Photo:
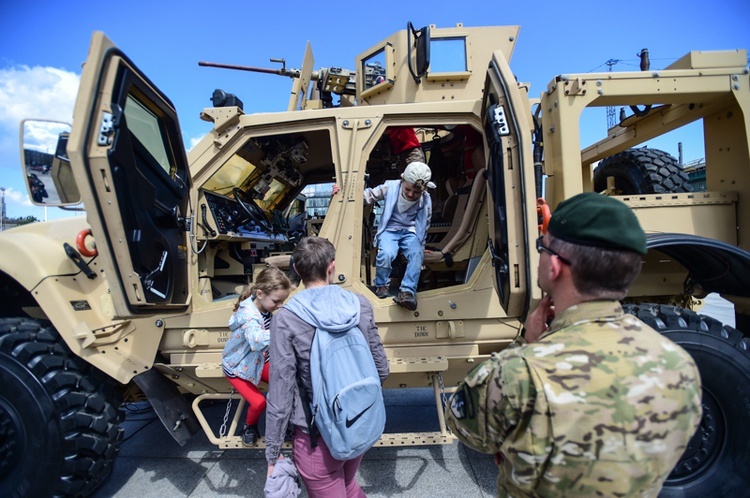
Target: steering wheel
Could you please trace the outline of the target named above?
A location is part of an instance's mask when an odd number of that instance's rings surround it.
[[[247,215],[253,221],[263,229],[270,232],[273,230],[273,226],[269,220],[267,215],[247,193],[238,187],[231,189],[234,197]]]

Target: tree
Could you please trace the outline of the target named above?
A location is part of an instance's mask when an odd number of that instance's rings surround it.
[[[10,226],[14,225],[19,226],[41,221],[33,215],[26,216],[15,218],[5,218],[5,224]]]

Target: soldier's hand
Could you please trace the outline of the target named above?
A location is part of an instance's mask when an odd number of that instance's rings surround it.
[[[547,323],[555,317],[554,303],[550,295],[545,295],[537,307],[528,317],[524,325],[525,329],[524,339],[529,343],[536,342],[548,329]]]

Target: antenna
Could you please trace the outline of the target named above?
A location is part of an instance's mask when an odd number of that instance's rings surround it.
[[[606,106],[607,128],[609,130],[617,124],[617,120],[615,115],[616,111],[615,107],[611,106]],[[617,59],[610,59],[604,63],[608,66],[608,71],[611,72],[613,66],[617,64],[621,60]]]

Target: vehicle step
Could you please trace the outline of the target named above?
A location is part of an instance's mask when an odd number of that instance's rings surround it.
[[[429,372],[443,372],[448,370],[449,364],[447,358],[440,356],[425,356],[421,357],[393,357],[389,358],[390,374],[400,373]]]
[[[441,372],[447,371],[449,366],[448,360],[441,356],[425,356],[423,357],[395,357],[389,358],[390,374],[400,373]],[[220,361],[197,364],[195,371],[196,376],[202,378],[215,378],[224,376]]]
[[[395,447],[414,446],[441,445],[452,444],[457,438],[450,433],[443,434],[437,430],[436,432],[389,433],[383,434],[380,439],[375,445],[375,447]],[[221,449],[266,449],[265,437],[261,437],[253,447],[247,447],[242,444],[241,436],[238,435],[234,436],[230,436],[219,439],[217,446]],[[291,449],[291,443],[285,441],[281,449]]]

